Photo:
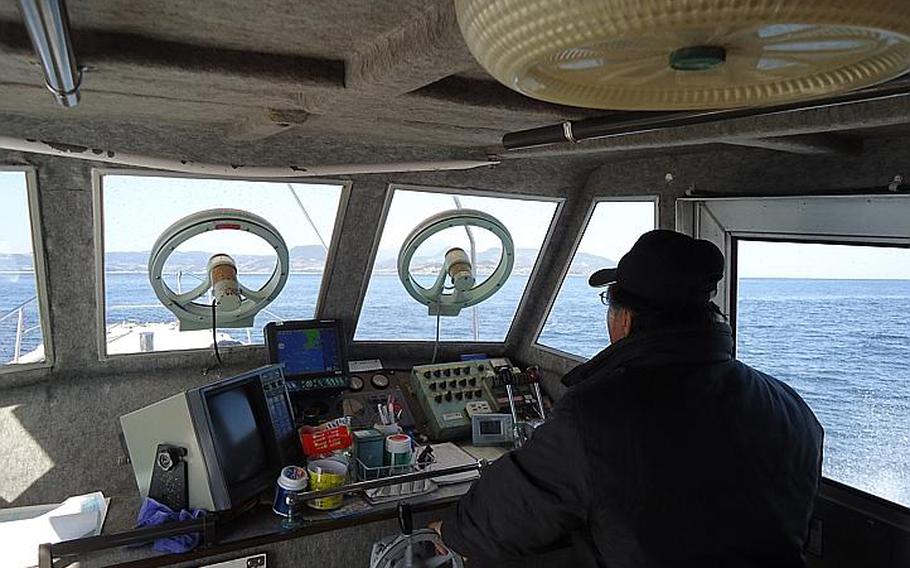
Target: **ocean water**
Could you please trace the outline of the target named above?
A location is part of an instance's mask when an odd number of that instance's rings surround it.
[[[743,361],[790,384],[803,396],[826,429],[824,475],[910,507],[910,281],[802,280],[745,279],[740,282],[737,333],[737,356]],[[541,336],[541,343],[588,357],[607,346],[603,306],[582,277],[568,277]],[[396,276],[375,276],[370,286],[357,333],[359,339],[432,339],[436,321],[404,294]],[[173,316],[157,302],[144,274],[107,274],[107,325],[123,322],[173,321]],[[321,279],[318,275],[292,275],[283,294],[258,317],[252,339],[261,342],[261,328],[271,319],[306,319],[312,316]],[[514,275],[504,289],[477,310],[482,340],[503,340],[528,278]],[[0,315],[34,295],[34,280],[29,275],[0,275]],[[456,320],[443,320],[443,340],[470,340],[470,314],[466,312]],[[11,360],[17,320],[14,316],[0,322],[0,360]],[[32,302],[24,312],[24,328],[33,328],[23,339],[23,354],[40,344],[36,306]],[[224,330],[245,343],[246,331]],[[255,276],[247,284],[258,285]],[[193,282],[183,283],[188,290]]]

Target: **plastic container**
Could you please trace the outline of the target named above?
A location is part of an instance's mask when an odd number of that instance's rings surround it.
[[[276,482],[276,489],[272,509],[277,514],[285,517],[289,515],[287,497],[289,493],[297,493],[305,491],[308,485],[308,475],[304,468],[297,466],[288,466],[283,468]]]
[[[322,459],[309,462],[307,467],[313,491],[319,491],[343,486],[347,479],[347,465],[333,459]],[[343,495],[337,495],[310,500],[306,503],[312,508],[320,510],[331,510],[342,506]]]
[[[403,434],[395,434],[387,437],[385,445],[386,453],[385,463],[390,467],[390,475],[397,475],[410,472],[412,460],[412,441],[409,435]]]

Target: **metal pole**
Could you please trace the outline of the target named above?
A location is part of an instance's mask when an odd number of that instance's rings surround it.
[[[328,247],[326,243],[302,202],[297,194],[295,189],[291,183],[286,184],[291,192],[299,207],[303,213],[307,221],[315,233],[326,253],[328,252]]]
[[[20,357],[22,340],[24,321],[24,308],[20,307],[18,311],[17,331],[16,333],[13,362],[18,363]]]
[[[62,107],[75,107],[80,99],[79,91],[82,79],[82,70],[77,65],[70,35],[70,25],[64,0],[19,0],[20,8],[27,31],[43,68],[46,86]]]
[[[472,268],[475,272],[476,276],[476,246],[472,228],[467,225],[464,226],[470,245],[470,257]],[[479,317],[476,305],[471,307],[472,313],[472,325],[474,341],[479,341]],[[462,209],[460,197],[452,195],[457,209]]]
[[[304,501],[320,498],[335,496],[353,492],[360,491],[409,482],[481,470],[489,464],[486,460],[479,460],[479,462],[446,468],[392,476],[380,479],[357,482],[335,488],[317,491],[306,492],[299,494],[299,500]]]
[[[831,108],[894,98],[906,97],[910,92],[910,84],[899,82],[897,84],[874,87],[831,97],[793,102],[772,106],[688,112],[649,112],[623,113],[564,122],[558,124],[507,133],[502,138],[502,145],[507,150],[520,150],[535,147],[568,142],[575,143],[590,139],[611,138],[643,133],[743,118],[760,117],[810,110]]]

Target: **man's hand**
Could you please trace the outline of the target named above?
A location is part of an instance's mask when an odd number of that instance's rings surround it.
[[[442,528],[442,521],[433,521],[428,524],[428,527],[439,535],[441,540],[442,536],[441,530]],[[448,554],[449,550],[446,549],[437,544],[435,547],[437,555],[443,556]]]

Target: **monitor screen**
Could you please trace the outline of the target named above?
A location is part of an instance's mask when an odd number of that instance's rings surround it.
[[[344,371],[341,353],[339,331],[337,327],[315,326],[311,328],[280,329],[276,330],[277,362],[285,364],[285,376],[290,377],[329,375],[339,374]]]
[[[208,398],[208,407],[213,440],[223,476],[229,492],[233,494],[237,488],[255,480],[265,471],[270,468],[265,443],[251,403],[249,385],[244,384],[234,388],[212,393]]]
[[[485,435],[502,435],[502,422],[498,420],[482,420],[479,425],[480,434]]]

